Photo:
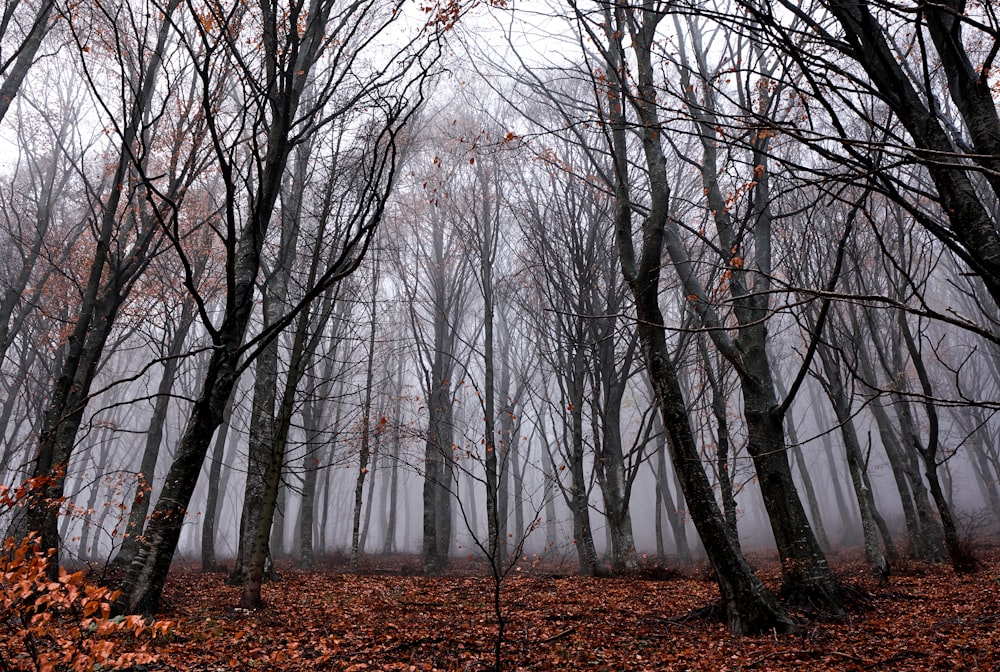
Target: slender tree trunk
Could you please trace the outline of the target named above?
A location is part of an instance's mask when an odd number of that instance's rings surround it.
[[[917,515],[914,495],[906,472],[905,459],[896,434],[881,399],[876,397],[870,399],[868,405],[876,422],[879,433],[899,495],[911,553],[914,557],[925,558],[931,557],[936,554],[925,547],[920,522]],[[861,374],[870,384],[875,385],[874,371],[866,350],[858,347],[858,361]]]
[[[699,335],[697,339],[703,367],[712,393],[711,406],[717,429],[716,444],[716,470],[725,518],[733,532],[734,538],[738,544],[739,534],[737,524],[737,509],[730,472],[729,456],[730,452],[730,438],[728,417],[727,398],[722,387],[721,372],[716,373],[703,335]]]
[[[841,525],[841,540],[845,539],[848,529],[854,526],[857,520],[856,513],[848,506],[841,482],[841,467],[837,460],[833,448],[832,440],[829,433],[824,433],[820,440],[823,447],[828,467],[827,472],[832,489]],[[813,416],[817,427],[823,427],[826,420],[821,411],[821,399],[813,397],[809,406],[813,409]]]
[[[939,514],[944,535],[944,542],[954,570],[959,573],[973,572],[979,568],[979,564],[970,551],[960,540],[950,504],[941,486],[939,475],[937,458],[939,450],[939,422],[937,410],[934,404],[934,391],[920,351],[906,321],[905,313],[900,312],[899,318],[900,330],[911,361],[917,373],[924,399],[924,408],[928,423],[927,441],[923,445],[914,438],[914,448],[923,460],[928,486]]]
[[[671,479],[667,469],[668,435],[662,428],[662,422],[657,418],[658,432],[663,437],[658,441],[656,471],[656,490],[663,504],[663,508],[670,526],[678,561],[684,565],[692,564],[692,557],[687,535],[686,516],[682,514],[683,500],[683,493],[678,490],[676,500],[670,489],[669,483]],[[732,542],[735,548],[739,550],[739,541],[734,528],[730,525],[730,529],[733,533]],[[678,475],[674,471],[673,476],[675,481]],[[671,464],[671,473],[675,470]]]
[[[96,508],[97,498],[103,486],[103,476],[106,472],[111,450],[109,449],[110,429],[104,428],[98,435],[95,444],[98,448],[98,455],[95,465],[95,471],[90,483],[90,492],[84,510],[84,523],[80,537],[78,554],[81,559],[92,560],[98,556],[98,550],[99,536],[102,529],[102,522],[93,520],[93,516],[97,514]],[[111,503],[105,499],[106,505],[103,509],[101,519],[106,515]],[[96,529],[94,541],[90,539],[91,532]]]
[[[220,514],[222,502],[220,496],[224,491],[221,480],[225,459],[227,440],[229,444],[229,455],[234,455],[236,446],[236,433],[231,431],[230,422],[232,411],[232,400],[230,400],[225,410],[223,420],[216,433],[209,472],[208,486],[202,530],[201,550],[202,572],[215,572],[218,568],[216,553],[216,526]]]
[[[377,324],[376,315],[376,306],[379,277],[379,263],[376,255],[371,286],[372,291],[370,304],[371,316],[369,327],[368,352],[365,385],[364,403],[362,407],[361,430],[361,442],[359,448],[359,467],[356,479],[353,509],[352,537],[350,555],[350,569],[357,573],[359,554],[364,549],[361,540],[361,520],[363,505],[363,491],[371,456],[371,425],[372,397],[374,382],[375,341]],[[371,508],[369,496],[369,513]],[[373,490],[369,485],[369,493]]]
[[[500,462],[497,454],[495,362],[494,339],[494,301],[492,271],[494,256],[493,228],[495,224],[493,209],[498,206],[490,199],[489,188],[481,176],[480,182],[484,192],[483,211],[477,218],[480,240],[480,282],[483,294],[484,356],[483,400],[484,422],[484,460],[486,487],[486,509],[488,536],[486,549],[489,562],[494,569],[499,561],[501,536],[499,501]]]
[[[393,421],[390,452],[384,457],[387,459],[390,473],[387,486],[388,488],[386,506],[387,514],[382,551],[383,555],[388,555],[396,551],[396,537],[399,483],[399,463],[401,455],[402,430],[403,358],[399,356],[394,388],[395,392],[393,411]]]
[[[546,549],[553,549],[558,541],[557,537],[555,491],[556,474],[543,421],[540,417],[539,422],[543,424],[541,435],[543,444],[542,458],[543,480],[543,496],[545,516],[545,539]]]
[[[380,471],[377,467],[379,463],[377,459],[373,459],[369,462],[372,466],[370,471],[369,486],[365,503],[363,519],[360,532],[358,544],[359,554],[363,554],[367,544],[372,516],[373,508],[375,487],[374,486],[376,473]],[[372,452],[377,458],[378,450],[377,446]]]
[[[835,414],[844,444],[849,469],[858,504],[862,522],[866,560],[872,572],[883,582],[887,581],[890,571],[889,564],[879,545],[875,519],[877,514],[874,499],[866,478],[866,466],[854,425],[851,405],[845,391],[840,368],[828,346],[820,344],[817,349],[826,378],[822,382]]]

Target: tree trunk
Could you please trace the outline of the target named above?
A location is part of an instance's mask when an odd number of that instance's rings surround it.
[[[711,357],[704,336],[700,334],[697,339],[703,368],[711,390],[711,409],[716,422],[716,471],[725,518],[733,533],[734,538],[738,544],[739,536],[737,524],[737,509],[730,472],[729,456],[730,450],[730,440],[727,401],[727,397],[723,389],[722,371],[715,373]]]
[[[936,407],[934,403],[934,391],[920,351],[906,321],[905,313],[900,312],[899,317],[900,331],[911,361],[917,373],[924,399],[924,409],[927,417],[928,431],[926,443],[922,444],[914,437],[914,448],[923,460],[928,486],[939,514],[944,535],[944,542],[954,570],[958,573],[975,572],[979,567],[979,563],[972,554],[970,549],[961,543],[949,502],[946,497],[940,483],[937,458],[939,447],[939,422]]]
[[[388,461],[388,465],[390,473],[387,485],[386,510],[386,520],[382,551],[383,555],[388,555],[396,551],[396,534],[398,513],[399,463],[401,456],[402,428],[403,359],[400,355],[397,363],[396,381],[394,387],[393,420],[390,451],[385,457]]]
[[[849,469],[857,500],[862,522],[865,554],[870,569],[881,582],[887,581],[890,571],[889,564],[879,545],[875,519],[877,513],[873,495],[868,484],[865,461],[854,425],[851,405],[845,391],[840,368],[834,354],[827,345],[821,343],[817,350],[826,378],[821,381],[833,408],[844,444]]]
[[[235,385],[235,375],[237,360],[236,347],[214,349],[203,382],[203,392],[195,402],[185,430],[180,439],[160,496],[151,516],[138,554],[130,567],[121,587],[122,592],[115,604],[116,612],[154,614],[159,610],[162,591],[183,524],[185,515],[213,435],[223,420],[228,399]],[[237,345],[240,339],[233,333]]]
[[[541,417],[539,421],[542,426],[542,438],[543,446],[542,457],[543,485],[542,489],[545,515],[545,549],[554,549],[557,542],[556,509],[555,498],[556,494],[554,484],[557,478],[547,437],[544,427],[544,421]]]
[[[569,502],[573,518],[573,542],[576,546],[580,574],[587,576],[595,576],[602,572],[594,543],[590,517],[589,494],[588,483],[584,473],[583,385],[584,375],[584,348],[581,333],[574,350],[572,395],[570,405],[571,429],[570,434],[572,443],[569,456],[571,479]]]
[[[371,456],[372,389],[374,385],[374,370],[376,327],[376,304],[379,279],[379,263],[376,255],[371,283],[372,292],[370,305],[371,315],[369,332],[364,400],[361,421],[361,442],[359,448],[359,466],[356,479],[353,508],[352,538],[350,553],[350,570],[357,573],[359,554],[364,549],[361,539],[361,520],[363,505],[363,491]],[[371,506],[370,497],[368,510],[370,515]],[[373,490],[370,484],[369,493]]]
[[[16,49],[17,57],[0,86],[0,122],[4,118],[7,112],[31,66],[35,63],[35,57],[42,42],[49,29],[49,21],[55,4],[55,0],[42,0],[38,7],[30,28],[24,40]],[[15,47],[9,37],[5,37],[6,46],[13,53]]]
[[[219,493],[225,493],[222,484],[222,472],[225,462],[227,439],[229,443],[228,455],[235,455],[237,434],[231,430],[230,423],[232,411],[232,398],[225,409],[223,420],[217,431],[212,452],[202,530],[201,550],[202,572],[215,572],[218,568],[215,543],[216,539],[215,531],[222,504]]]
[[[799,442],[795,419],[790,414],[785,417],[786,429],[790,443],[790,458],[797,463],[800,477],[806,496],[812,518],[812,524],[816,532],[817,540],[826,553],[832,548],[825,529],[813,482],[805,463],[804,456]],[[775,376],[775,383],[778,393],[783,397],[787,395],[787,391],[780,376]]]

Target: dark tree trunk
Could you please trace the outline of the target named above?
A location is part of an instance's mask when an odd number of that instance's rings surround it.
[[[4,118],[30,68],[35,61],[35,57],[42,42],[49,29],[50,18],[55,4],[55,0],[42,0],[38,7],[35,15],[24,41],[16,47],[17,56],[0,85],[0,122]],[[9,36],[4,36],[5,46],[13,52],[16,48]]]

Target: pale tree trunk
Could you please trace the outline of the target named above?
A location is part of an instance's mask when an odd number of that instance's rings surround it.
[[[90,480],[90,492],[83,512],[84,522],[78,546],[78,557],[85,561],[94,561],[98,556],[98,542],[102,527],[101,521],[106,516],[111,502],[105,499],[106,504],[98,521],[93,521],[93,516],[97,514],[96,507],[98,495],[101,491],[103,486],[103,478],[109,461],[112,429],[105,427],[98,434],[94,445],[97,446],[98,456],[94,463],[95,472]],[[94,529],[95,540],[91,541],[91,534]]]
[[[990,448],[986,421],[980,410],[964,406],[956,410],[957,421],[968,437],[967,443],[973,468],[987,508],[995,519],[1000,520],[1000,471],[995,463],[991,462],[989,454]]]
[[[316,338],[307,343],[311,312],[307,309],[301,312],[294,334],[287,376],[274,427],[273,443],[265,474],[260,518],[244,578],[240,606],[247,609],[257,609],[262,608],[261,585],[268,572],[267,558],[269,553],[271,531],[274,523],[292,416],[295,410],[296,391],[305,369],[311,361],[312,350],[318,342]],[[318,258],[314,263],[314,269],[318,262]]]
[[[519,539],[528,533],[525,517],[525,493],[523,475],[524,468],[520,457],[522,443],[517,436],[520,430],[520,420],[519,417],[515,431],[515,439],[511,442],[510,453],[511,476],[513,488],[512,493],[515,510],[514,515],[514,525],[515,533]],[[525,455],[525,463],[530,457],[530,443],[524,447],[528,455]]]
[[[676,502],[669,485],[671,479],[667,467],[668,437],[658,416],[656,420],[655,430],[658,436],[656,451],[656,464],[654,472],[657,499],[663,507],[657,511],[657,544],[659,553],[662,543],[662,520],[658,519],[665,513],[669,524],[678,561],[685,565],[691,564],[692,558],[687,536],[686,519],[680,508],[683,504],[682,493],[678,493],[678,497]],[[739,549],[739,538],[734,534],[732,540],[734,547]],[[735,531],[734,527],[727,522],[731,531]],[[678,476],[674,473],[674,480]]]
[[[66,262],[72,250],[69,246],[46,267],[37,263],[43,251],[47,235],[53,222],[53,214],[70,184],[71,170],[60,169],[61,148],[67,144],[78,119],[71,114],[65,114],[57,130],[53,130],[53,147],[45,158],[38,157],[29,164],[31,180],[37,189],[32,220],[32,237],[26,253],[22,253],[20,266],[15,276],[7,279],[7,285],[0,303],[0,360],[5,359],[9,349],[31,310],[39,305],[48,280]],[[6,400],[0,428],[6,428],[10,417],[9,402],[16,396],[11,393]],[[77,238],[86,222],[80,220],[75,230],[69,230],[67,238]],[[19,136],[33,132],[24,128],[27,124],[18,124]],[[18,138],[21,145],[30,146],[33,138]],[[19,305],[23,307],[14,314]],[[27,375],[19,370],[19,375]],[[0,466],[7,464],[5,459]],[[3,99],[0,94],[0,105]]]
[[[202,572],[215,572],[218,568],[216,553],[216,528],[222,505],[221,495],[225,492],[222,482],[222,473],[226,463],[227,441],[229,445],[228,455],[235,455],[238,437],[237,433],[232,431],[230,424],[232,412],[232,398],[225,409],[222,421],[217,431],[211,456],[205,510],[202,525],[201,554]]]
[[[371,285],[369,334],[364,396],[361,421],[361,442],[359,448],[359,464],[356,480],[353,507],[353,517],[350,556],[350,570],[357,573],[359,554],[364,551],[361,539],[361,522],[364,485],[371,460],[372,426],[372,398],[374,382],[375,344],[377,326],[376,311],[379,277],[379,268],[378,257],[376,254]],[[371,506],[369,497],[368,510],[370,514]],[[369,493],[374,489],[369,485]]]
[[[611,538],[612,562],[612,572],[618,575],[625,575],[638,571],[638,556],[636,552],[629,506],[631,490],[631,481],[626,474],[621,442],[620,411],[621,407],[620,398],[604,406],[602,430],[603,437],[602,454],[605,461],[604,469],[606,476],[602,485],[609,533]]]
[[[325,298],[313,326],[314,334],[324,333],[324,326],[333,321],[330,331],[331,350],[326,353],[321,368],[306,367],[307,388],[314,391],[303,400],[301,411],[303,430],[305,437],[305,451],[301,465],[303,481],[297,526],[298,565],[303,568],[314,567],[316,552],[316,510],[320,471],[325,469],[327,484],[331,468],[323,461],[328,457],[332,458],[337,444],[337,434],[340,430],[343,411],[343,404],[337,402],[333,425],[333,437],[327,446],[322,428],[324,424],[325,400],[331,397],[337,377],[336,368],[340,346],[343,340],[343,329],[348,323],[349,303],[339,301],[339,293],[335,288]],[[319,545],[321,551],[326,547],[323,532],[327,518],[323,515]],[[324,512],[327,495],[324,489]]]
[[[833,352],[824,344],[820,344],[817,351],[821,361],[825,377],[820,381],[832,405],[844,444],[849,469],[857,500],[862,522],[865,555],[870,569],[881,582],[887,581],[890,571],[889,564],[879,545],[875,519],[877,514],[874,498],[867,479],[865,461],[853,422],[853,416],[850,402],[846,395],[840,367]]]
[[[432,390],[429,399],[428,410],[430,415],[428,434],[425,446],[424,480],[423,489],[423,536],[422,567],[425,574],[438,574],[447,566],[448,554],[441,551],[450,547],[450,536],[445,528],[445,518],[450,519],[450,488],[445,461],[450,458],[453,428],[452,401],[448,382],[440,382],[438,387]]]
[[[499,411],[494,422],[494,428],[496,433],[495,449],[497,453],[497,535],[500,546],[506,547],[510,525],[512,455],[517,439],[514,435],[515,431],[516,393],[511,388],[512,368],[510,334],[502,309],[495,325],[497,331],[496,340],[500,342],[495,349],[494,363],[498,362],[500,371],[494,404],[499,400]],[[520,534],[521,530],[516,529],[510,534]]]
[[[841,469],[834,452],[832,440],[829,433],[823,433],[820,438],[827,464],[827,474],[834,498],[841,525],[841,538],[846,533],[846,529],[858,522],[857,511],[848,506],[847,501],[841,481]],[[824,427],[826,420],[821,411],[822,400],[816,396],[811,396],[809,406],[813,412],[813,417],[817,427]]]
[[[387,518],[383,543],[383,554],[388,555],[397,552],[396,539],[397,531],[399,484],[399,453],[397,447],[391,457],[390,474],[388,485]]]
[[[544,424],[544,417],[540,416],[538,421],[541,425],[542,451],[543,492],[544,509],[545,545],[546,549],[553,549],[557,542],[556,510],[555,499],[556,494],[554,485],[557,478],[553,462],[551,450]]]
[[[388,460],[389,475],[387,480],[383,478],[386,490],[384,499],[386,512],[386,519],[383,539],[382,552],[384,556],[396,552],[396,534],[398,514],[399,466],[401,456],[402,432],[403,361],[402,355],[397,355],[397,368],[394,385],[393,409],[390,448],[384,459]]]

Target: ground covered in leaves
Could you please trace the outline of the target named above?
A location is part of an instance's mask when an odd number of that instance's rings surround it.
[[[698,612],[718,596],[706,569],[646,572],[646,578],[608,579],[553,575],[527,564],[505,581],[502,600],[509,620],[503,653],[506,670],[1000,670],[1000,551],[984,552],[984,568],[976,574],[956,576],[947,565],[904,564],[897,566],[888,586],[876,586],[855,557],[833,558],[840,577],[866,596],[849,618],[835,622],[799,612],[802,628],[797,635],[733,638],[722,625]],[[265,587],[266,610],[253,613],[237,610],[238,589],[224,586],[225,574],[203,574],[192,568],[177,567],[166,592],[164,617],[177,623],[172,634],[152,644],[161,660],[145,669],[206,671],[239,670],[488,670],[497,626],[492,613],[491,582],[467,567],[439,579],[408,575],[404,565],[380,565],[374,560],[366,573],[354,575],[334,567],[308,571],[285,568],[280,581]],[[778,574],[775,561],[757,558],[762,576],[773,586]]]

